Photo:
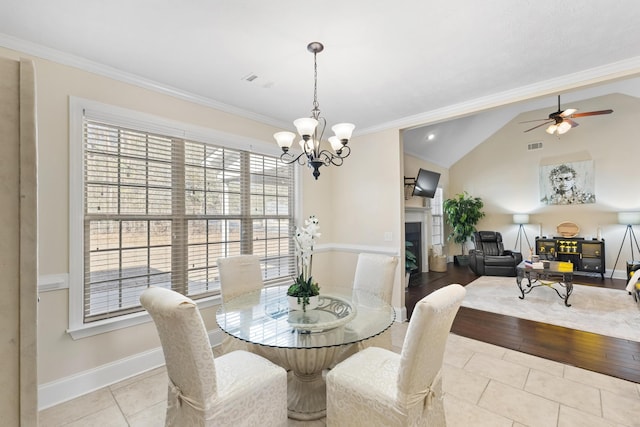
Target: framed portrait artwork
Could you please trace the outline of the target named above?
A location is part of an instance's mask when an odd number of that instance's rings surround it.
[[[592,161],[569,162],[558,164],[541,166],[539,178],[540,186],[540,200],[543,204],[552,205],[584,204],[589,203],[595,203],[594,184],[594,162]]]

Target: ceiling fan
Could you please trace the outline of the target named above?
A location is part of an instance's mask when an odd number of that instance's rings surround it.
[[[560,105],[560,95],[558,95],[558,111],[549,114],[548,119],[540,119],[525,121],[519,123],[527,123],[540,121],[544,121],[544,122],[524,131],[527,132],[538,128],[545,125],[550,124],[546,130],[547,133],[560,135],[565,133],[574,127],[578,126],[578,123],[571,119],[575,118],[596,115],[609,114],[614,111],[611,109],[595,111],[580,113],[576,113],[577,109],[571,108],[565,110],[561,110]]]

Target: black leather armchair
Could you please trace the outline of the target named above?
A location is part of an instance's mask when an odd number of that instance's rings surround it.
[[[504,249],[501,233],[492,231],[479,231],[474,233],[475,249],[470,250],[469,254],[471,270],[478,275],[507,276],[516,276],[516,267],[523,259],[521,253]]]

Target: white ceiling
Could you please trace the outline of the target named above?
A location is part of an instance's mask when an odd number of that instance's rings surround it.
[[[283,128],[292,128],[291,120],[310,114],[313,92],[313,56],[305,48],[310,41],[321,41],[326,50],[318,55],[318,102],[329,125],[345,120],[356,124],[356,135],[392,127],[408,128],[475,113],[481,110],[545,95],[536,108],[555,106],[555,94],[575,87],[640,72],[640,3],[636,0],[588,0],[574,1],[542,0],[452,0],[448,2],[428,0],[327,0],[315,3],[297,0],[133,0],[3,0],[0,4],[0,45],[161,90]],[[426,152],[408,137],[406,151],[447,167],[461,155],[439,137]],[[494,109],[490,114],[502,121],[513,113]],[[243,78],[250,74],[258,76],[251,83]]]

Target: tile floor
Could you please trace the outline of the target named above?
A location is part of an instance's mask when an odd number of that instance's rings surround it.
[[[448,341],[444,362],[443,385],[445,392],[445,408],[449,427],[487,426],[496,427],[550,426],[567,427],[640,426],[640,384],[629,382],[451,334]],[[166,395],[166,370],[160,368],[42,411],[40,412],[40,427],[62,426],[103,427],[117,426],[150,427],[163,426]],[[408,323],[392,326],[393,345],[398,352],[402,344]],[[289,420],[289,426],[325,426],[325,419],[314,422],[300,422]]]

